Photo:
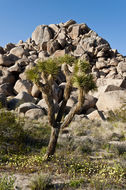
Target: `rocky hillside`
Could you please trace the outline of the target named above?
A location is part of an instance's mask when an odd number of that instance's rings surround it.
[[[126,58],[111,48],[108,42],[100,37],[85,24],[77,24],[75,21],[71,20],[64,23],[38,26],[32,34],[32,37],[25,42],[21,41],[17,44],[8,43],[4,48],[0,46],[0,104],[9,110],[4,109],[0,109],[0,189],[15,189],[30,190],[39,189],[80,190],[95,190],[102,189],[107,190],[126,189],[126,109],[111,112],[107,121],[108,111],[117,109],[125,105],[126,93]],[[45,60],[49,58],[54,58],[58,56],[63,56],[69,54],[78,58],[89,62],[98,88],[97,92],[90,92],[86,96],[82,111],[79,115],[75,115],[69,127],[61,130],[55,156],[49,161],[45,161],[44,157],[48,144],[50,136],[50,127],[48,126],[47,109],[46,103],[36,85],[27,79],[26,75],[26,71],[37,64],[38,60]],[[63,92],[66,82],[64,74],[60,71],[53,87],[55,98],[55,108],[57,113],[63,98]],[[77,101],[77,95],[75,87],[67,103],[66,112],[67,114]],[[17,117],[16,111],[25,118]],[[72,66],[68,69],[72,70]]]
[[[10,43],[4,47],[0,47],[0,100],[1,104],[11,110],[15,110],[18,106],[18,112],[24,114],[32,119],[37,119],[42,116],[46,114],[47,106],[38,88],[29,81],[27,80],[25,72],[30,68],[36,64],[39,59],[45,60],[51,57],[64,56],[62,55],[69,54],[75,56],[75,57],[89,61],[92,69],[92,72],[96,80],[98,88],[98,91],[94,93],[88,93],[91,95],[87,95],[85,103],[83,107],[82,113],[86,114],[90,119],[98,118],[101,119],[105,119],[106,115],[105,116],[106,111],[113,110],[121,107],[124,102],[125,104],[126,92],[126,82],[125,78],[126,74],[126,59],[123,55],[119,54],[117,50],[111,48],[108,42],[102,38],[95,32],[88,27],[85,23],[77,24],[74,20],[70,20],[65,23],[45,25],[38,26],[32,34],[32,37],[25,42],[24,43],[21,39],[18,44],[14,44]],[[62,72],[55,84],[54,89],[55,96],[57,97],[58,101],[56,104],[56,109],[58,109],[58,103],[60,103],[63,91],[63,85],[65,85],[65,78]],[[76,92],[73,92],[67,104],[68,110],[75,104],[77,100],[76,96]]]

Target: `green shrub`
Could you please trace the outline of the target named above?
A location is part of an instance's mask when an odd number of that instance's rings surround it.
[[[9,112],[5,110],[1,110],[0,113],[0,153],[2,154],[13,153],[18,152],[23,150],[25,146],[25,144],[24,142],[26,137],[26,133],[24,131],[20,122],[17,117],[16,117],[14,113]]]
[[[10,112],[3,109],[1,109],[0,112],[0,151],[1,155],[10,154],[21,153],[28,152],[32,151],[32,147],[37,149],[48,145],[49,140],[50,136],[50,127],[47,126],[39,123],[35,123],[31,121],[27,122],[22,117],[22,119],[15,115],[15,113]]]
[[[30,186],[31,190],[47,190],[52,187],[51,182],[52,181],[50,176],[42,173],[39,174],[38,173],[35,177],[34,175],[34,178],[31,183]]]
[[[9,177],[5,175],[5,176],[0,178],[0,190],[14,190],[14,186],[15,178],[13,177]]]
[[[117,121],[126,122],[126,105],[122,106],[121,108],[114,111],[109,111],[108,116],[108,121]]]
[[[84,183],[84,179],[80,178],[81,179],[74,179],[69,182],[69,186],[75,188],[82,187],[80,186]]]

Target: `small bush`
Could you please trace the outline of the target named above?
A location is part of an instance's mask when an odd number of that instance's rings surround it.
[[[15,113],[10,112],[3,109],[1,109],[0,112],[0,151],[1,155],[10,154],[30,152],[32,151],[32,147],[37,148],[37,149],[48,145],[48,143],[50,136],[50,129],[47,125],[43,125],[39,123],[37,123],[37,124],[31,121],[27,122],[22,117],[22,119],[15,115]],[[27,124],[27,129],[26,127]]]
[[[75,188],[81,187],[84,182],[84,179],[80,178],[81,179],[74,179],[69,182],[69,186]]]
[[[114,111],[109,111],[108,116],[108,121],[112,121],[110,122],[114,121],[117,121],[126,122],[126,105],[125,105],[120,108],[122,109],[118,109]]]
[[[38,174],[37,174],[32,181],[30,185],[31,190],[47,190],[52,187],[51,182],[52,181],[50,176],[42,173]]]
[[[1,110],[0,113],[0,153],[3,154],[14,153],[19,152],[24,150],[25,144],[26,143],[24,143],[27,136],[27,135],[23,129],[21,123],[14,113],[9,112],[5,110]]]
[[[5,177],[1,177],[0,180],[0,190],[14,190],[14,186],[15,178],[13,177],[3,176]]]

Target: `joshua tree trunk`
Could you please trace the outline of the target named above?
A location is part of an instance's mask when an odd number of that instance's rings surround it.
[[[60,130],[60,128],[63,128],[68,126],[72,120],[75,114],[79,112],[80,111],[82,106],[84,102],[85,96],[83,88],[79,88],[78,95],[78,102],[69,113],[66,117],[63,123],[58,125],[57,121],[55,124],[57,124],[57,127],[54,127],[53,125],[51,133],[50,140],[48,147],[48,149],[46,155],[46,159],[47,159],[53,155],[54,155],[56,147],[59,134]]]
[[[56,147],[59,134],[60,130],[60,129],[58,126],[57,128],[51,127],[51,134],[49,143],[47,152],[45,156],[46,160],[47,159],[53,155],[54,155]]]

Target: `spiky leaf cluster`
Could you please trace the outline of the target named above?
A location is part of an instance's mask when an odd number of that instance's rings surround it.
[[[60,65],[58,61],[58,59],[54,59],[50,58],[50,59],[43,61],[38,61],[38,63],[33,68],[28,70],[26,73],[28,79],[35,83],[36,83],[41,80],[42,73],[44,74],[44,78],[45,76],[48,80],[48,76],[50,75],[54,78],[56,77],[59,71]]]
[[[52,75],[54,78],[56,76],[59,70],[60,66],[59,61],[58,63],[58,59],[54,58],[56,59],[49,58],[51,59],[49,59],[45,61],[39,61],[37,65],[39,73],[40,72],[44,72],[47,76]]]
[[[38,73],[38,68],[36,67],[34,67],[26,71],[27,79],[31,80],[33,83],[38,83],[38,82],[40,79],[40,73]]]
[[[73,56],[66,54],[64,56],[57,58],[59,63],[61,64],[65,63],[69,65],[73,65],[72,64],[77,62],[77,59]]]
[[[71,65],[71,64],[76,62],[76,58],[72,56],[68,55],[66,55],[61,57],[55,58],[50,58],[44,61],[38,61],[38,62],[35,67],[34,67],[26,72],[27,76],[27,78],[35,83],[37,83],[40,79],[41,81],[41,76],[42,76],[41,74],[43,73],[45,78],[48,79],[49,76],[51,75],[53,79],[56,77],[62,64],[65,63]]]
[[[65,55],[65,56],[52,59],[52,58],[49,59],[44,61],[40,61],[36,64],[37,65],[28,71],[27,72],[27,78],[31,80],[35,83],[36,83],[42,79],[43,76],[47,81],[51,76],[52,80],[54,80],[58,73],[60,68],[61,68],[61,64],[65,63],[71,65],[73,64],[74,67],[72,81],[74,86],[78,88],[80,87],[82,88],[87,92],[96,88],[96,85],[93,79],[93,77],[91,73],[91,68],[89,63],[84,61],[78,60],[74,57],[69,55]]]
[[[96,85],[93,78],[92,74],[90,72],[91,70],[90,65],[89,63],[84,61],[78,60],[78,61],[76,64],[75,62],[73,76],[72,81],[74,86],[78,88],[83,88],[85,92],[87,92],[91,90],[95,90],[96,89]]]
[[[91,68],[89,63],[85,61],[78,60],[74,65],[74,74],[78,74],[81,73],[86,74],[91,72]]]

